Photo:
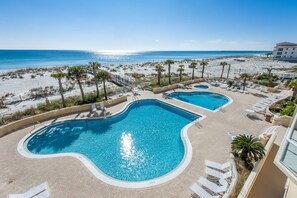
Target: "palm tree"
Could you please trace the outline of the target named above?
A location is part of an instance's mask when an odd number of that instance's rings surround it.
[[[247,73],[242,73],[241,75],[240,73],[240,78],[243,79],[244,83],[243,81],[243,92],[245,90],[247,78],[248,80],[251,76]]]
[[[100,72],[96,73],[96,78],[102,80],[103,84],[105,99],[106,100],[107,100],[107,96],[106,85],[105,86],[106,81],[111,80],[112,77],[111,76],[109,72],[102,70]]]
[[[224,67],[229,64],[226,62],[221,62],[220,64],[222,67],[222,72],[220,78],[222,78],[223,77]]]
[[[165,71],[163,65],[162,67],[159,63],[157,66],[156,64],[155,70],[158,74],[158,84],[160,87],[160,81],[162,72],[164,72]]]
[[[247,167],[252,168],[253,168],[253,161],[257,161],[262,159],[265,155],[265,150],[264,146],[260,141],[259,139],[251,135],[250,136],[243,134],[245,135],[239,135],[235,137],[231,144],[232,153],[233,153],[241,159],[246,163]]]
[[[174,64],[174,61],[172,60],[166,60],[165,63],[166,64],[168,65],[168,74],[169,84],[171,84],[171,73],[170,72],[171,64]]]
[[[194,79],[194,69],[196,68],[197,64],[196,62],[192,62],[189,66],[190,69],[191,67],[192,71],[192,79]]]
[[[229,78],[229,74],[231,66],[231,64],[228,64],[227,79]]]
[[[206,65],[207,67],[208,63],[206,60],[202,60],[200,63],[200,64],[202,67],[202,74],[201,78],[203,78],[204,74],[204,70]]]
[[[84,100],[85,102],[85,97],[81,82],[83,80],[87,77],[87,72],[85,67],[81,66],[72,66],[74,67],[69,67],[67,77],[68,78],[72,80],[76,80],[79,86],[81,93],[83,102]]]
[[[266,69],[268,73],[268,76],[271,76],[273,68],[272,67],[272,66],[269,67],[264,69]]]
[[[64,93],[63,87],[62,84],[61,79],[66,77],[67,75],[67,74],[62,72],[59,72],[51,74],[51,78],[52,77],[58,80],[59,86],[59,91],[61,95],[62,103],[63,107],[65,108],[66,106],[63,93]]]
[[[100,67],[101,67],[101,64],[97,62],[89,62],[89,69],[92,70],[93,75],[95,76],[95,75]],[[96,87],[97,98],[99,98],[99,90],[98,81],[100,81],[96,78],[94,78],[95,83]]]
[[[176,70],[179,72],[180,82],[182,81],[182,73],[184,70],[184,65],[179,65],[179,68]]]
[[[285,86],[291,88],[293,92],[292,98],[292,102],[296,97],[297,93],[297,79],[293,80],[289,80],[285,82]]]

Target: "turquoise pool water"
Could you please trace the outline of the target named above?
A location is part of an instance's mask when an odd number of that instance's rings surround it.
[[[195,87],[196,88],[203,89],[207,89],[210,88],[206,85],[197,85],[193,87]]]
[[[215,110],[229,102],[229,100],[227,97],[220,94],[213,93],[209,92],[174,92],[169,95],[172,98],[174,98],[191,104],[205,108],[209,110]]]
[[[103,172],[109,176],[120,180],[129,181],[143,181],[159,177],[168,173],[178,166],[184,157],[184,147],[181,137],[181,130],[186,125],[200,117],[200,116],[167,104],[157,100],[140,100],[129,105],[124,112],[107,119],[94,119],[69,121],[53,124],[42,129],[26,140],[27,149],[31,152],[37,154],[50,154],[76,152],[85,155],[89,159]]]

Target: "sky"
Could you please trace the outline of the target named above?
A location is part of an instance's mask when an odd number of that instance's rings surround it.
[[[271,50],[276,43],[284,41],[297,42],[297,0],[0,0],[0,49],[64,49],[87,50]]]

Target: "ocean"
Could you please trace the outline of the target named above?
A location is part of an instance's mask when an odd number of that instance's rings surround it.
[[[71,50],[0,50],[0,70],[5,70],[26,68],[33,67],[41,67],[73,65],[81,65],[86,64],[90,61],[96,61],[103,64],[119,64],[151,62],[161,61],[169,59],[177,60],[192,59],[213,58],[225,56],[252,55],[257,55],[266,53],[269,51],[137,51],[133,52],[109,51],[103,52]]]

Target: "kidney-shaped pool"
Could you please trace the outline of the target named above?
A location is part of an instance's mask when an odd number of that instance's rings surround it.
[[[223,106],[229,103],[231,99],[221,94],[219,94],[211,92],[207,92],[203,91],[204,92],[171,92],[173,93],[169,94],[169,97],[185,102],[213,111],[214,111]]]
[[[109,118],[103,119],[94,119],[72,120],[55,123],[42,128],[25,140],[23,144],[27,152],[39,155],[45,155],[67,153],[78,153],[83,155],[89,159],[99,170],[108,176],[116,179],[131,182],[145,181],[160,177],[167,174],[176,168],[183,160],[185,153],[185,147],[181,136],[181,132],[184,127],[201,116],[157,100],[139,100],[139,101],[131,103],[121,113]]]

